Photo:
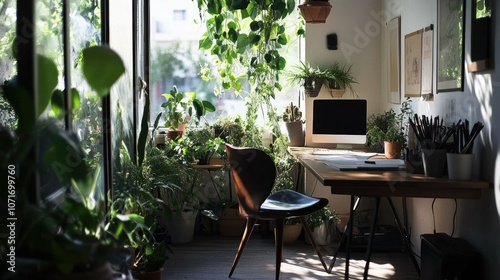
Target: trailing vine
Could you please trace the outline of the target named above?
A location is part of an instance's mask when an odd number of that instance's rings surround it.
[[[271,130],[276,139],[273,146],[273,155],[282,156],[286,153],[287,143],[280,130],[279,119],[272,104],[277,92],[281,91],[280,76],[286,65],[286,60],[281,54],[292,41],[291,32],[286,22],[287,17],[291,16],[296,8],[296,0],[197,0],[201,18],[207,30],[199,40],[199,49],[208,51],[217,57],[216,64],[219,85],[214,92],[218,94],[232,89],[237,96],[243,92],[248,93],[245,102],[247,107],[246,118],[246,139],[244,145],[262,147],[261,132],[256,124],[259,108],[267,118],[266,124]],[[295,26],[297,30],[295,36],[304,34],[303,23]],[[245,89],[245,79],[250,87]],[[297,18],[297,22],[301,22],[301,18]],[[205,74],[210,71],[202,70]]]

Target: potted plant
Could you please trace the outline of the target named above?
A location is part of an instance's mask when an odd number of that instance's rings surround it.
[[[216,137],[219,137],[226,142],[237,146],[241,146],[243,142],[245,131],[243,125],[243,121],[239,115],[234,117],[221,117],[216,120],[212,125]]]
[[[307,222],[310,227],[316,242],[319,245],[325,245],[330,243],[331,239],[331,235],[332,227],[336,225],[336,222],[338,218],[338,214],[335,210],[331,210],[327,205],[325,207],[307,216]],[[307,243],[311,241],[306,239]]]
[[[328,0],[307,0],[303,3],[298,6],[301,12],[302,16],[307,23],[325,23],[327,18],[330,13],[332,6]]]
[[[299,218],[288,218],[284,220],[283,237],[283,242],[286,243],[292,243],[296,241],[300,235],[302,231],[302,224]]]
[[[388,111],[381,114],[374,114],[369,117],[367,123],[367,142],[368,146],[374,147],[379,151],[383,150],[386,157],[391,159],[396,158],[401,158],[401,151],[407,146],[406,135],[406,126],[404,123],[407,118],[409,118],[412,113],[410,103],[411,101],[408,97],[403,103],[402,101],[400,112],[396,113],[392,108]]]
[[[190,242],[193,238],[196,218],[200,208],[200,203],[198,194],[199,188],[195,179],[196,171],[191,165],[190,161],[186,160],[176,140],[167,139],[166,143],[167,147],[166,151],[154,148],[149,156],[149,160],[152,167],[151,171],[155,176],[159,186],[158,194],[158,198],[162,200],[164,206],[162,210],[172,243],[177,244]]]
[[[192,120],[196,123],[198,123],[201,117],[205,115],[208,112],[215,112],[215,106],[209,101],[197,99],[196,92],[180,92],[175,85],[172,90],[168,93],[163,94],[166,100],[162,103],[161,107],[165,109],[164,121],[165,121],[164,125],[168,128],[167,135],[168,138],[174,139],[182,135],[184,128],[188,121]]]
[[[348,66],[342,66],[336,61],[333,65],[326,70],[326,84],[329,90],[332,97],[342,97],[346,91],[350,92],[353,97],[357,97],[356,91],[354,89],[352,85],[358,83],[357,79],[351,74],[351,66],[347,67]]]
[[[214,155],[216,155],[220,158],[225,154],[224,143],[225,143],[222,139],[218,137],[214,137],[213,129],[207,126],[200,128],[188,128],[182,140],[178,141],[180,145],[184,146],[184,155],[189,158],[193,159],[193,161],[200,165],[209,165],[211,160]]]
[[[286,106],[282,116],[282,118],[286,125],[288,133],[289,141],[289,146],[297,146],[301,147],[304,146],[305,138],[304,132],[302,124],[303,124],[302,119],[302,113],[298,107],[291,103]]]
[[[285,73],[291,83],[295,84],[299,84],[303,86],[307,95],[311,97],[317,97],[324,83],[327,76],[327,70],[321,70],[318,66],[314,67],[306,62],[302,62],[298,65],[294,66],[290,72]]]
[[[16,217],[23,222],[16,225],[16,237],[15,270],[19,279],[32,279],[42,276],[53,279],[73,279],[85,276],[94,279],[109,279],[114,276],[108,260],[115,242],[113,234],[105,229],[106,214],[102,202],[93,200],[96,189],[98,173],[91,174],[86,155],[76,134],[56,124],[57,120],[42,114],[57,91],[58,72],[55,63],[47,57],[37,55],[37,75],[41,83],[37,84],[37,102],[30,97],[26,90],[13,81],[6,82],[1,92],[6,101],[11,105],[17,116],[17,127],[14,129],[0,124],[0,166],[9,172],[9,189],[15,184]],[[117,53],[105,46],[94,46],[82,50],[82,67],[84,76],[94,93],[103,97],[125,71],[122,60]],[[59,200],[42,200],[31,192],[30,178],[38,177],[42,173],[46,176],[53,175],[51,183],[60,185],[62,193]],[[29,151],[35,149],[35,145],[45,157],[39,161],[33,160]],[[71,168],[67,167],[69,157],[81,160],[72,162]],[[3,213],[7,213],[7,196],[1,204],[6,206]],[[49,143],[49,150],[43,143]],[[47,115],[57,115],[56,111]],[[54,102],[52,110],[56,107]]]

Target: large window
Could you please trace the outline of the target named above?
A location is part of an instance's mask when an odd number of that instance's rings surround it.
[[[223,116],[234,116],[239,115],[244,118],[246,111],[245,101],[246,93],[236,96],[230,91],[221,93],[216,96],[214,92],[214,84],[201,80],[200,67],[213,64],[215,58],[209,54],[198,49],[199,39],[206,30],[204,24],[200,23],[199,12],[195,1],[170,1],[152,0],[151,5],[151,17],[150,21],[151,27],[151,71],[150,81],[152,121],[162,109],[161,104],[164,100],[162,94],[170,91],[175,84],[180,91],[195,91],[198,97],[212,102],[216,106],[217,112],[206,114],[206,119],[210,123]],[[285,88],[276,97],[275,106],[280,113],[285,106],[291,102],[297,103],[299,93],[296,87],[287,87],[287,82],[283,81]],[[294,40],[294,45],[287,49],[286,56],[288,67],[298,63],[298,40]],[[181,17],[185,17],[185,21],[180,21]],[[157,28],[160,21],[162,28]]]

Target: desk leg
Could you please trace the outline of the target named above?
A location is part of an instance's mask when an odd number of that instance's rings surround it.
[[[357,207],[357,202],[359,202],[360,198],[358,199],[356,203],[355,203],[354,199],[354,195],[351,195],[351,202],[350,217],[349,219],[347,232],[348,232],[346,248],[346,253],[345,274],[345,280],[349,280],[349,271],[350,253],[351,249],[350,247],[352,239],[353,225],[354,216],[355,212],[355,208]]]
[[[366,256],[366,261],[364,273],[364,278],[362,279],[367,279],[368,275],[369,266],[371,257],[371,252],[373,243],[373,239],[375,234],[375,230],[377,223],[379,209],[380,201],[380,197],[376,197],[375,214],[373,218],[368,242],[368,246]]]
[[[405,229],[402,228],[400,221],[393,203],[391,198],[387,196],[387,199],[389,203],[395,219],[395,221],[401,236],[403,238],[407,252],[410,256],[417,272],[420,277],[420,268],[413,252],[413,250],[410,242],[409,237]]]
[[[351,196],[351,203],[350,216],[347,225],[347,227],[344,232],[343,232],[338,245],[336,249],[332,260],[329,267],[328,273],[331,273],[332,270],[334,265],[339,251],[342,246],[346,240],[347,237],[350,236],[349,231],[349,225],[351,225],[351,233],[352,231],[352,220],[356,209],[359,204],[361,197],[357,197],[355,203],[354,201],[354,205],[352,200],[354,196]],[[348,250],[350,245],[351,244],[347,245]]]

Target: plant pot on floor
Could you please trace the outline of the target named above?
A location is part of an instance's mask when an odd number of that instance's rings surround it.
[[[300,223],[298,224],[286,224],[284,225],[283,234],[283,242],[286,243],[294,243],[299,237],[302,231],[302,224]]]
[[[192,241],[194,236],[194,233],[198,211],[184,211],[182,212],[172,212],[170,216],[166,218],[166,223],[171,240],[173,244],[181,244],[188,243]]]
[[[155,271],[142,273],[133,273],[133,275],[134,279],[139,280],[161,280],[162,278],[162,276],[163,270],[159,270]]]
[[[225,208],[218,222],[219,233],[223,236],[234,237],[241,237],[245,229],[246,220],[239,215],[239,208]]]
[[[322,223],[321,225],[312,229],[312,235],[317,245],[326,245],[331,243],[331,234],[330,229],[327,223]],[[306,243],[311,244],[311,242],[308,236],[309,235],[305,235],[305,239]]]

